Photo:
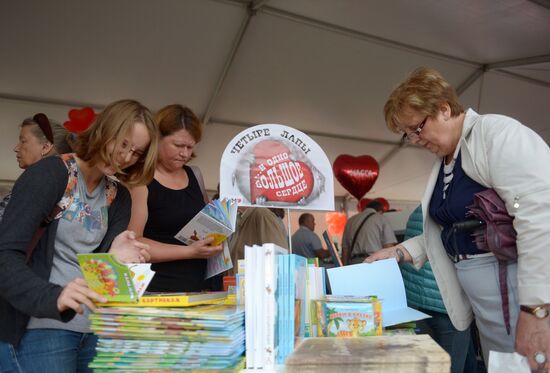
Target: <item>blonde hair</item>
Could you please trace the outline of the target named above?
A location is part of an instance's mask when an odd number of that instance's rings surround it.
[[[78,157],[93,166],[99,162],[103,162],[115,168],[115,176],[129,187],[149,184],[153,178],[158,150],[158,130],[150,112],[145,106],[134,100],[121,100],[110,104],[100,113],[90,127],[79,134],[75,146],[75,152]],[[123,170],[119,168],[113,158],[113,152],[109,152],[108,146],[114,142],[115,149],[119,147],[136,123],[143,123],[147,129],[150,138],[150,142],[141,159],[131,166]]]
[[[455,117],[464,112],[463,106],[459,103],[457,94],[454,89],[442,76],[439,72],[433,69],[425,67],[421,67],[416,69],[391,93],[384,106],[384,114],[387,127],[392,131],[397,133],[400,132],[399,125],[399,116],[406,110],[411,109],[423,115],[432,117],[436,116],[442,104],[448,104],[451,109],[451,116]]]

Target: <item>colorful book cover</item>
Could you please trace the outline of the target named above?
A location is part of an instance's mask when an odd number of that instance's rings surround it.
[[[187,307],[205,304],[215,304],[223,302],[227,296],[227,292],[221,291],[215,292],[194,292],[172,293],[148,293],[140,297],[136,303],[128,304],[116,302],[111,302],[107,304],[107,306],[116,307],[120,306],[143,307]]]
[[[315,304],[317,308],[317,319],[319,336],[334,337],[347,337],[378,336],[382,335],[381,308],[381,304],[376,297],[333,297],[327,296],[324,300],[316,301]]]
[[[144,292],[152,279],[155,272],[151,270],[151,263],[125,265],[118,262],[112,254],[104,253],[92,253],[90,254],[78,254],[77,257],[83,276],[90,289],[106,297],[109,302],[137,302]]]
[[[225,199],[221,201],[215,200],[206,205],[198,214],[175,235],[175,238],[187,245],[191,245],[195,241],[203,240],[209,237],[214,237],[213,245],[218,245],[225,241],[235,230],[237,211],[237,204],[235,200],[227,200]]]

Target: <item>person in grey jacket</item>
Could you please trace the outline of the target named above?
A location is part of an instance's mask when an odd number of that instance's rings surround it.
[[[386,122],[391,131],[403,134],[403,140],[421,146],[437,156],[422,202],[424,214],[423,234],[393,247],[381,250],[369,257],[368,262],[393,256],[401,261],[412,262],[418,270],[428,258],[451,321],[458,330],[466,330],[475,315],[484,357],[487,363],[489,351],[517,352],[527,357],[531,369],[545,371],[550,370],[550,333],[549,320],[550,298],[550,257],[547,241],[550,231],[550,174],[547,169],[550,162],[550,150],[544,140],[533,131],[512,118],[495,114],[480,115],[472,110],[464,111],[453,88],[437,71],[427,68],[418,68],[392,92],[384,107]],[[517,234],[518,261],[507,263],[507,276],[510,332],[508,334],[498,280],[498,263],[493,254],[478,250],[469,232],[453,232],[453,224],[467,220],[467,206],[471,205],[475,194],[491,187],[504,202]]]
[[[87,313],[95,309],[94,302],[105,302],[106,299],[88,288],[81,274],[77,260],[77,253],[101,252],[110,251],[121,262],[141,262],[148,258],[147,246],[137,241],[133,232],[126,231],[130,217],[131,201],[127,189],[110,177],[114,176],[129,186],[144,184],[152,179],[157,151],[157,131],[148,109],[135,101],[123,100],[107,106],[88,130],[78,136],[75,154],[46,158],[29,167],[16,182],[0,226],[0,372],[62,372],[89,371],[87,365],[94,355],[97,338],[90,331]],[[60,215],[50,223],[27,261],[26,255],[33,233],[59,203],[64,207]]]

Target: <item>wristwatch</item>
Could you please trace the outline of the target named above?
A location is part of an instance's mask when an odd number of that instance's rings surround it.
[[[542,306],[531,307],[523,305],[520,305],[520,310],[529,313],[533,315],[538,319],[542,319],[541,320],[546,318],[550,315],[550,311],[546,308]]]
[[[404,260],[404,254],[400,247],[396,248],[397,260],[398,263],[402,263]]]

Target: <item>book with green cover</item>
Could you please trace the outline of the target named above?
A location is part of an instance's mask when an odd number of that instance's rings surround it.
[[[89,254],[77,254],[79,264],[85,280],[89,288],[107,298],[108,302],[123,302],[127,303],[136,302],[142,296],[153,277],[155,272],[151,270],[151,263],[137,264],[123,264],[117,261],[112,254],[102,253],[93,253]]]

